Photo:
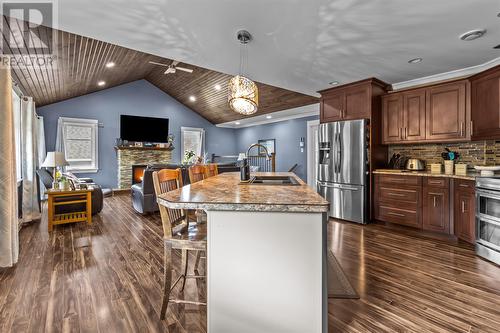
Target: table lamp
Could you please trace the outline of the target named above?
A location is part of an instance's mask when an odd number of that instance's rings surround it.
[[[56,188],[55,184],[56,182],[56,171],[57,167],[70,165],[69,164],[65,159],[64,153],[60,152],[48,152],[46,157],[43,163],[42,163],[41,167],[49,168],[53,168],[53,181],[52,188]]]

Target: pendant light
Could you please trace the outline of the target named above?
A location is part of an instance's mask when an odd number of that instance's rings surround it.
[[[228,101],[232,110],[243,115],[250,115],[256,113],[258,109],[258,90],[257,86],[254,82],[243,75],[243,71],[246,59],[246,46],[251,40],[250,32],[243,30],[237,32],[237,39],[241,42],[240,53],[240,68],[239,75],[234,76],[229,82],[228,87]]]

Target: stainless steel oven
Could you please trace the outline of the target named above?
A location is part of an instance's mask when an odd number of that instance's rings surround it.
[[[500,265],[500,178],[489,177],[481,178],[476,179],[476,253],[481,256]]]

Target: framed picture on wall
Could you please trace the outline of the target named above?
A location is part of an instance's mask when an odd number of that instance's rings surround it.
[[[269,153],[270,154],[275,153],[275,148],[276,150],[275,144],[276,140],[274,139],[261,139],[263,140],[258,140],[258,143],[266,147]],[[266,153],[264,149],[260,147],[258,147],[259,156],[260,155],[265,155]]]

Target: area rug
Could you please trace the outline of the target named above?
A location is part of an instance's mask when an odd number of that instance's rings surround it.
[[[339,299],[359,299],[359,296],[348,280],[345,274],[337,260],[331,251],[329,249],[328,254],[328,298]]]

